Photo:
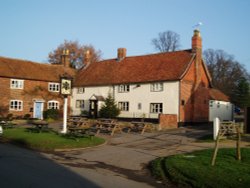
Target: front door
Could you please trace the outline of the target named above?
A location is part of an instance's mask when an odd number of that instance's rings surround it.
[[[43,119],[43,112],[42,114],[43,110],[43,103],[41,102],[35,102],[34,105],[34,118],[41,119]]]
[[[98,116],[98,101],[96,100],[90,100],[89,111],[89,117],[92,118],[97,118]]]

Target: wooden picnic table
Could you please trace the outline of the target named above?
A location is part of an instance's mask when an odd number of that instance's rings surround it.
[[[96,127],[95,127],[97,130],[97,136],[101,131],[104,132],[110,132],[111,134],[112,137],[117,129],[118,130],[120,131],[121,134],[122,132],[122,130],[120,126],[117,122],[117,120],[111,119],[99,119],[96,124]]]
[[[42,132],[46,132],[50,131],[50,128],[48,126],[48,122],[46,121],[33,121],[32,123],[31,121],[32,127],[27,129],[31,130],[30,131],[34,132],[38,132],[38,133]]]
[[[88,122],[86,118],[72,118],[71,120],[71,118],[67,120],[67,123],[69,127],[76,127],[87,126],[88,124]]]
[[[128,133],[131,131],[140,132],[141,135],[144,134],[145,130],[151,126],[151,124],[144,122],[136,122],[134,121],[130,123],[131,125],[132,126],[128,127]]]
[[[10,121],[0,121],[0,125],[1,125],[3,129],[12,128],[14,128],[16,124],[15,124]]]
[[[92,139],[95,134],[92,132],[91,132],[89,128],[83,127],[69,127],[68,130],[68,135],[75,138],[82,137],[86,136],[86,135],[90,137]]]

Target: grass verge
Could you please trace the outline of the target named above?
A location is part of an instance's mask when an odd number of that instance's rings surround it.
[[[186,154],[181,154],[167,157],[163,158],[159,158],[151,162],[151,170],[153,175],[159,179],[169,179],[175,183],[179,186],[196,187],[211,187],[215,188],[228,187],[240,187],[242,188],[249,187],[250,181],[250,148],[241,148],[242,156],[242,161],[237,161],[235,157],[235,149],[226,149],[222,148],[224,149],[219,149],[215,167],[210,165],[213,152],[213,150],[206,150],[194,152]]]
[[[80,138],[75,139],[64,137],[66,136],[59,135],[53,132],[37,133],[28,132],[25,128],[14,128],[12,129],[5,129],[1,139],[5,141],[6,142],[8,142],[24,146],[28,148],[37,150],[42,151],[53,151],[56,149],[64,149],[81,148],[94,146],[99,145],[105,142],[104,138],[94,137],[91,140],[88,136]]]

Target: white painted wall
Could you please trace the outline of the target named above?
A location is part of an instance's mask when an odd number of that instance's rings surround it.
[[[83,94],[78,94],[77,91],[78,90],[77,88],[73,88],[72,93],[71,100],[71,104],[70,104],[72,115],[80,115],[81,113],[81,111],[89,111],[89,99],[94,95],[98,96],[102,96],[105,98],[107,97],[109,93],[112,94],[113,94],[113,87],[111,86],[97,86],[95,87],[85,87],[85,90]],[[84,100],[84,108],[82,109],[76,108],[76,100]],[[100,108],[102,103],[101,100],[98,104],[99,109]]]
[[[89,99],[93,94],[102,96],[107,98],[108,93],[113,94],[116,102],[129,102],[129,111],[121,111],[120,117],[139,117],[154,118],[158,118],[158,114],[154,113],[150,113],[150,103],[163,103],[163,114],[178,114],[179,94],[179,85],[178,81],[171,82],[163,82],[163,91],[157,92],[150,92],[150,83],[140,84],[130,84],[130,92],[120,93],[118,91],[118,85],[114,86],[103,86],[89,87],[85,87],[85,92],[82,94],[77,94],[77,88],[73,88],[71,103],[72,115],[79,115],[82,111],[75,108],[75,104],[76,100],[80,100],[85,99],[85,107],[83,110],[89,111]],[[138,109],[138,103],[141,103],[141,109]],[[98,103],[99,108],[102,106]]]
[[[178,82],[166,82],[164,83],[163,84],[163,91],[157,92],[151,92],[150,89],[150,84],[140,84],[139,83],[140,87],[137,87],[138,84],[131,84],[130,87],[130,92],[126,93],[119,93],[118,90],[118,86],[115,86],[115,100],[118,102],[124,102],[128,101],[129,103],[129,112],[123,111],[121,111],[120,117],[143,117],[143,116],[147,118],[158,118],[158,114],[152,113],[150,113],[150,103],[163,103],[163,113],[166,114],[177,114],[178,116],[178,109],[179,89]],[[142,106],[140,110],[138,108],[138,103],[141,103],[141,107]]]
[[[209,121],[212,122],[217,116],[220,120],[221,121],[232,121],[233,119],[233,104],[229,102],[213,100],[210,100],[209,103]]]

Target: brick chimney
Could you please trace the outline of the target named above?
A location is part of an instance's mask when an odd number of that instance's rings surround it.
[[[197,88],[200,83],[201,79],[202,60],[202,39],[200,33],[200,31],[196,29],[195,31],[194,29],[194,33],[192,39],[192,51],[195,55],[195,88]]]
[[[90,65],[91,61],[91,55],[90,50],[85,50],[87,51],[84,51],[83,63],[85,68],[86,68]]]
[[[127,52],[126,48],[118,48],[117,53],[117,61],[122,61],[126,56],[126,50]]]
[[[64,49],[62,53],[61,58],[62,63],[64,66],[65,67],[70,67],[70,64],[69,51],[68,49]]]
[[[198,30],[194,30],[194,33],[192,39],[192,52],[194,53],[201,52],[202,50],[202,40],[200,35],[200,31]]]

